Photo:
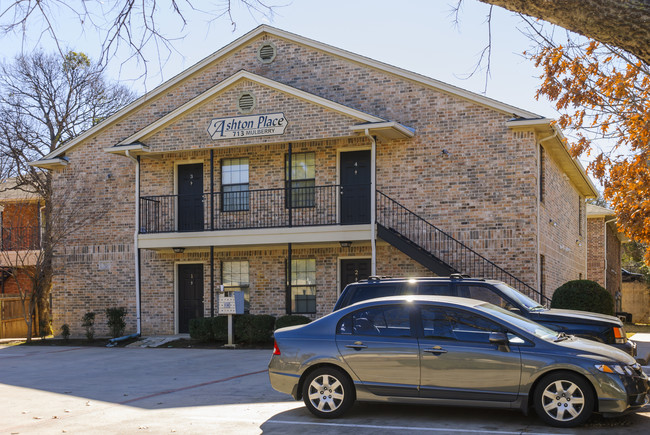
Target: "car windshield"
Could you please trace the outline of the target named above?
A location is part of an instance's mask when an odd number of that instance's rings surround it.
[[[546,340],[552,340],[559,336],[557,332],[512,312],[489,303],[484,303],[478,306],[488,313],[508,323],[513,325],[522,330],[539,338]]]
[[[528,311],[535,311],[544,310],[544,307],[537,302],[509,286],[503,283],[499,283],[494,285],[497,288],[505,295],[510,298],[516,301],[525,307]]]

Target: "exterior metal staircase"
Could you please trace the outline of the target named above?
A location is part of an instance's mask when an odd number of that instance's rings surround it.
[[[500,280],[543,304],[550,301],[537,290],[456,239],[425,220],[396,201],[377,190],[376,214],[377,230],[378,236],[440,276],[447,276],[453,273],[458,273],[474,277]]]

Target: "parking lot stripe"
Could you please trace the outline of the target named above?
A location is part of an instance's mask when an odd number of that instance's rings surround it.
[[[473,430],[469,428],[460,429],[446,428],[418,427],[400,426],[388,426],[380,425],[358,424],[338,423],[316,422],[303,422],[283,420],[267,420],[264,424],[272,423],[290,425],[313,425],[318,426],[343,427],[365,429],[378,429],[400,431],[421,431],[434,432],[455,433],[459,432],[466,433]],[[553,433],[554,434],[546,433],[530,432],[526,430],[516,431],[486,431],[482,428],[479,432],[484,433],[503,435],[567,435],[569,434]]]
[[[193,385],[178,388],[159,392],[148,395],[130,399],[125,401],[119,402],[118,403],[123,405],[142,400],[163,395],[170,394],[177,392],[201,387],[205,386],[229,381],[235,379],[253,375],[263,373],[265,373],[269,370],[265,369],[263,370],[237,375],[226,378],[215,380]]]

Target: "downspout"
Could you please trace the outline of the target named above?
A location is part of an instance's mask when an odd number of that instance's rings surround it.
[[[540,292],[540,303],[542,303],[542,296],[543,290],[541,287],[542,282],[541,257],[541,212],[542,200],[540,193],[543,187],[541,184],[542,179],[539,175],[543,163],[542,160],[542,154],[540,149],[543,142],[550,140],[558,136],[558,130],[553,127],[554,134],[538,141],[538,144],[536,152],[538,156],[538,181],[537,192],[538,196],[537,207],[537,256],[536,260],[537,266],[537,286]]]
[[[365,130],[365,134],[371,141],[371,176],[370,197],[371,201],[370,208],[370,230],[371,252],[371,276],[377,276],[376,269],[376,140],[374,136],[370,135],[367,127]]]
[[[609,267],[608,260],[608,236],[607,227],[608,223],[615,221],[618,218],[612,218],[612,219],[604,221],[604,263],[605,267],[604,274],[604,286],[607,290],[608,278],[608,271]],[[616,295],[611,295],[614,296]]]
[[[126,157],[130,158],[136,164],[135,173],[135,220],[134,243],[135,280],[136,294],[136,324],[137,334],[141,335],[141,308],[140,293],[141,295],[140,276],[139,246],[138,241],[140,218],[139,200],[140,186],[140,162],[139,158],[133,157],[128,149],[125,152]]]

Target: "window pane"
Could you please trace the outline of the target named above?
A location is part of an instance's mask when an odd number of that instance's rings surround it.
[[[481,316],[468,312],[452,310],[445,310],[445,316],[452,326],[453,334],[456,339],[460,341],[482,343],[489,343],[489,337],[491,331],[503,332],[503,328],[497,324]]]
[[[292,311],[294,313],[316,313],[316,291],[315,286],[293,286],[291,289]]]
[[[291,277],[291,285],[316,285],[316,259],[300,259],[298,260],[292,260],[291,266],[292,270]]]
[[[222,282],[226,291],[244,291],[244,308],[245,312],[249,312],[250,308],[249,270],[249,265],[248,261],[224,261],[222,264]]]
[[[455,339],[453,332],[452,325],[444,310],[428,307],[423,307],[421,311],[423,334],[425,338],[438,338]]]
[[[226,159],[222,160],[222,185],[249,183],[249,158],[235,158],[233,159]]]
[[[393,337],[407,337],[411,335],[409,311],[404,306],[384,306],[361,310],[353,313],[353,317],[352,326],[354,334]]]
[[[291,155],[291,176],[292,180],[302,180],[315,178],[315,152],[306,152],[304,153],[295,153]],[[287,154],[286,159],[285,167],[288,167],[288,156]],[[286,178],[288,181],[289,175],[289,170],[286,171]]]
[[[244,211],[249,210],[249,184],[241,184],[235,185],[223,186],[222,201],[222,211]]]
[[[500,296],[491,289],[487,287],[481,286],[459,285],[457,286],[458,292],[458,296],[470,298],[479,300],[491,303],[494,305],[504,308],[508,306],[507,301]]]

